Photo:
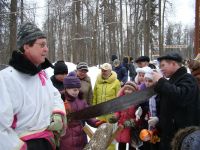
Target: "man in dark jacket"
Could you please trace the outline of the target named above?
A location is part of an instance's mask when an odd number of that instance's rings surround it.
[[[131,81],[134,81],[135,77],[137,74],[135,67],[133,63],[134,63],[133,60],[132,56],[131,58],[130,56],[130,62],[128,64],[129,72],[129,76]]]
[[[121,86],[122,86],[127,82],[128,78],[128,72],[126,68],[126,67],[123,66],[118,59],[115,59],[113,63],[114,66],[113,71],[115,71],[117,74],[117,79],[121,82]]]
[[[55,88],[56,87],[58,89],[61,94],[61,97],[64,101],[64,88],[63,81],[65,77],[68,73],[68,68],[64,61],[60,60],[58,61],[54,64],[54,74],[51,78],[51,80]]]
[[[170,150],[170,143],[175,133],[180,129],[189,126],[194,125],[198,125],[199,121],[198,105],[199,101],[199,90],[197,80],[190,74],[188,74],[186,68],[181,66],[182,58],[178,53],[170,53],[166,55],[158,58],[158,60],[160,63],[160,68],[164,76],[164,78],[160,73],[154,72],[153,73],[154,80],[158,82],[155,86],[155,90],[158,94],[159,98],[157,108],[159,119],[158,127],[160,128],[160,135],[161,139],[160,148],[162,150]],[[169,80],[165,79],[169,77]]]

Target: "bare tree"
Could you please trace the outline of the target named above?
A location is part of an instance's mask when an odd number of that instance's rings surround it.
[[[17,1],[15,0],[11,0],[10,9],[11,7],[10,20],[10,44],[9,42],[10,49],[9,47],[10,51],[10,55],[11,55],[13,50],[16,49],[16,40],[17,24]]]

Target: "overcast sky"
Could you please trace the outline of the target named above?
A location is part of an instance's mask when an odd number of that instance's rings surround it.
[[[173,0],[173,8],[171,12],[169,13],[170,15],[168,16],[168,20],[174,22],[181,22],[185,25],[194,26],[195,20],[195,0]]]
[[[173,5],[172,9],[168,8],[167,17],[167,22],[174,22],[178,23],[180,22],[185,25],[192,26],[194,26],[195,18],[195,0],[169,0]],[[41,21],[42,23],[45,17],[44,15],[46,10],[44,6],[46,6],[45,0],[34,0],[35,1],[33,2],[37,2],[37,7],[39,7],[36,12],[37,13],[36,15],[38,22],[37,20],[37,25],[41,26]],[[25,0],[25,3],[32,3],[33,1],[33,0]],[[44,8],[41,8],[42,7]]]

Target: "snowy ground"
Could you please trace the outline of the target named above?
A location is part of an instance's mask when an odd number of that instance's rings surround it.
[[[92,85],[94,89],[94,86],[97,76],[100,72],[100,71],[99,67],[93,66],[94,67],[89,67],[89,69],[88,74],[91,79]],[[70,62],[65,62],[68,67],[68,72],[70,72],[76,70],[76,65]],[[46,68],[46,71],[49,77],[51,77],[53,74],[53,69],[52,68],[48,68],[47,70]]]

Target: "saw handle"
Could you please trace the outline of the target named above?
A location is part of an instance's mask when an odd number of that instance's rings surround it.
[[[94,133],[93,132],[89,127],[90,126],[86,125],[82,128],[83,130],[89,137],[91,139]]]

